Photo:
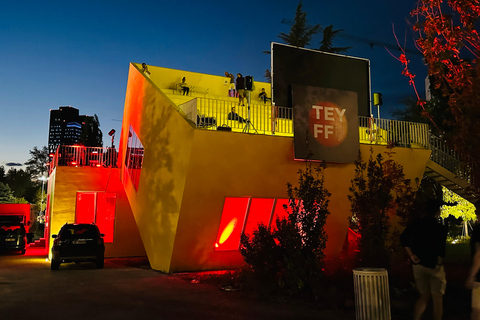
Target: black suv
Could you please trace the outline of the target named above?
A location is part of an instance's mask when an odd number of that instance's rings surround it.
[[[26,251],[26,245],[27,241],[26,236],[26,231],[23,223],[10,222],[6,221],[0,221],[0,251],[19,251],[24,255]]]
[[[105,248],[103,239],[104,235],[100,233],[98,227],[94,224],[64,224],[57,235],[51,235],[55,239],[53,244],[52,251],[51,270],[57,270],[62,262],[78,262],[91,261],[96,263],[97,268],[103,268],[104,264],[104,254]]]

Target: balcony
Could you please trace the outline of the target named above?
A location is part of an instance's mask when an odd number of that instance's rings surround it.
[[[113,168],[117,167],[118,154],[115,148],[97,147],[88,147],[77,145],[70,146],[62,145],[57,148],[57,149],[55,154],[50,163],[50,173],[57,166],[89,167],[102,167],[106,168],[108,167]]]

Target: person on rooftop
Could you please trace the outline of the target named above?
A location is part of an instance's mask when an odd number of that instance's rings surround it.
[[[244,106],[245,90],[245,80],[241,73],[237,73],[236,83],[235,83],[238,96],[239,100],[239,106]]]
[[[234,75],[230,73],[227,71],[225,71],[225,76],[229,78],[230,80],[229,85],[229,89],[228,96],[231,97],[235,97],[235,79]]]

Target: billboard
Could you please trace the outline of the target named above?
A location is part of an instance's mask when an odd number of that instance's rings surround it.
[[[370,60],[328,53],[276,43],[272,43],[271,49],[272,55],[272,102],[279,107],[293,108],[294,138],[295,159],[306,159],[348,163],[354,162],[357,157],[359,148],[359,116],[369,117],[371,113],[370,100]]]
[[[339,90],[355,92],[357,95],[358,115],[369,117],[371,113],[370,102],[370,64],[368,59],[359,58],[336,54],[322,52],[314,50],[295,47],[277,43],[271,43],[272,101],[276,106],[285,107],[293,107],[292,87],[295,85],[301,85],[335,89]]]
[[[325,160],[331,162],[340,162],[347,163],[354,162],[358,155],[359,147],[359,127],[357,97],[357,92],[310,86],[293,85],[294,145],[295,159]]]

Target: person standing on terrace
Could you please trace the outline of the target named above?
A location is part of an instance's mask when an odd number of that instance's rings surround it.
[[[231,97],[235,97],[235,78],[233,74],[231,74],[227,71],[225,71],[225,75],[228,79],[229,77],[229,89],[228,96]]]
[[[236,83],[236,88],[239,99],[239,106],[244,106],[245,90],[245,80],[241,73],[237,73]]]

